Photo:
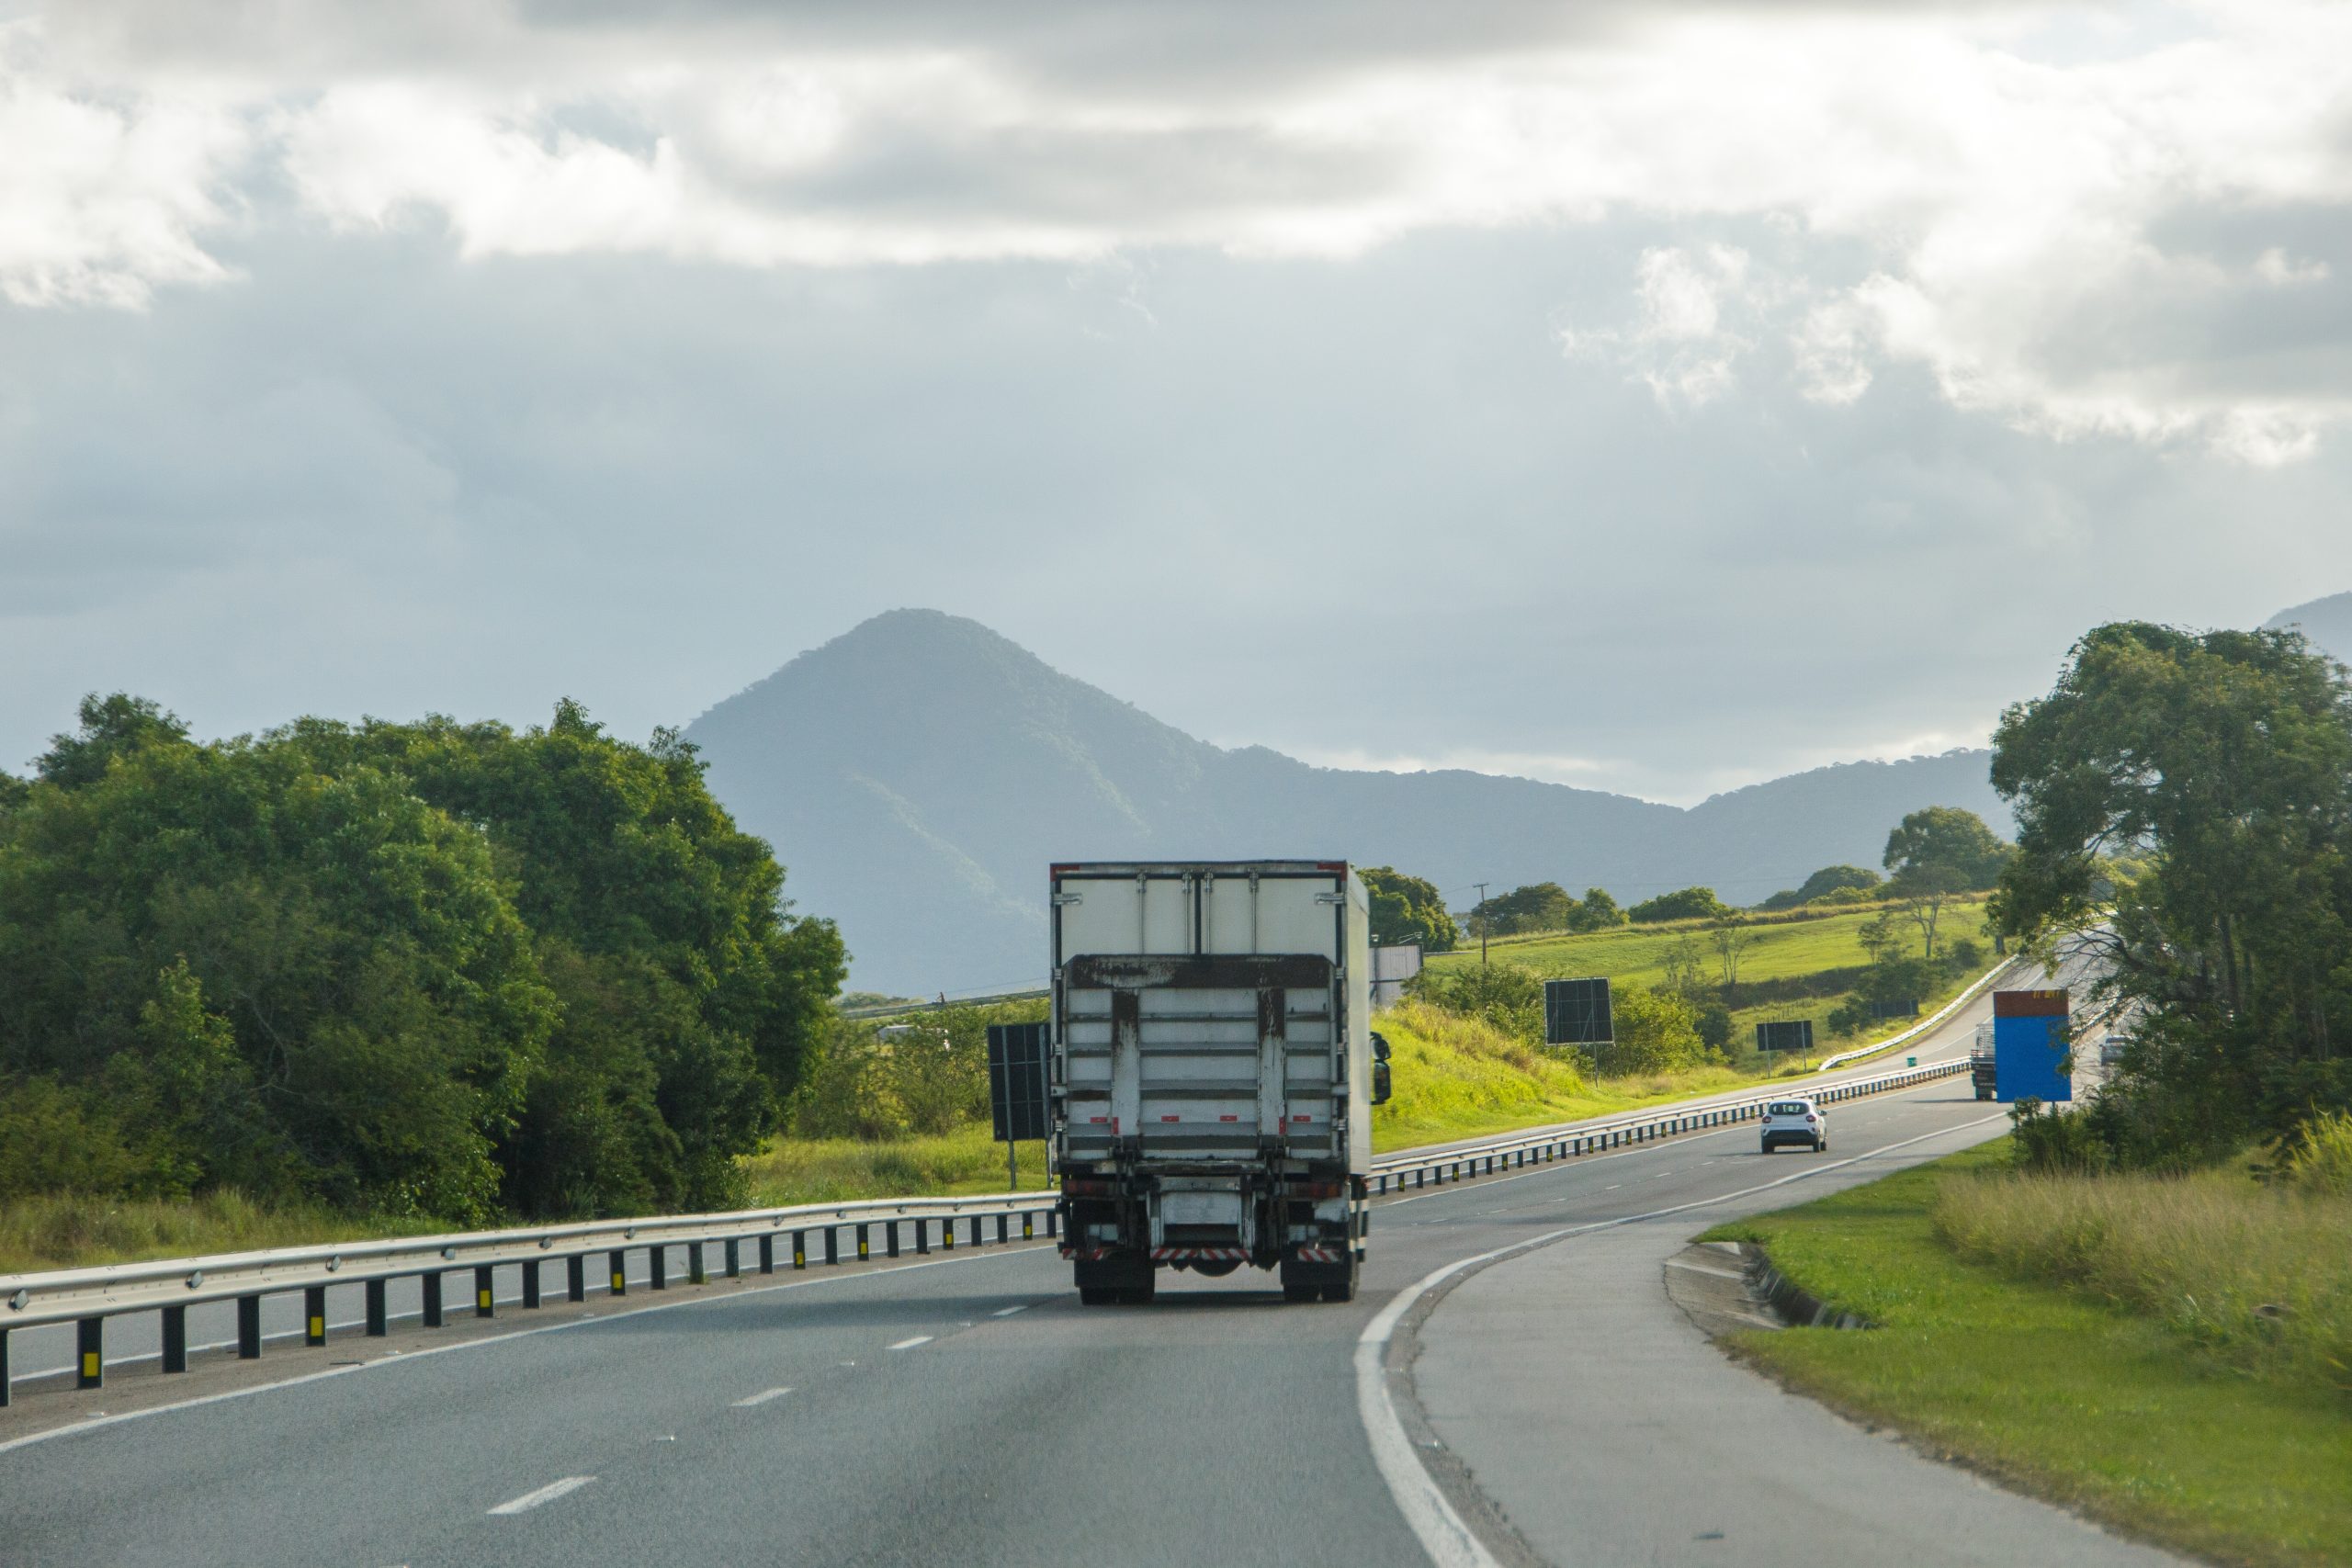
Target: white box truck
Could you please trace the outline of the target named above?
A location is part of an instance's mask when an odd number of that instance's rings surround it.
[[[1149,1302],[1160,1267],[1221,1277],[1243,1265],[1277,1269],[1287,1299],[1349,1301],[1354,1294],[1366,1229],[1371,1106],[1386,1098],[1386,1047],[1371,1032],[1369,909],[1364,887],[1344,861],[1059,863],[1051,868],[1052,1018],[1049,1090],[1063,1243],[1087,1303]]]

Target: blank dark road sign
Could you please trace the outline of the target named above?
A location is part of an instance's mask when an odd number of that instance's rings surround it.
[[[1812,1020],[1761,1021],[1757,1026],[1758,1052],[1768,1053],[1793,1051],[1809,1054],[1813,1047]]]
[[[1546,1043],[1556,1044],[1592,1044],[1613,1043],[1610,984],[1606,976],[1545,981]]]
[[[995,1141],[1005,1142],[1042,1140],[1049,1136],[1046,1086],[1046,1023],[989,1025],[987,1033],[988,1070]]]

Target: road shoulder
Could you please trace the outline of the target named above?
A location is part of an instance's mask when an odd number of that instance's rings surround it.
[[[1418,1332],[1409,1391],[1430,1438],[1444,1448],[1431,1472],[1477,1495],[1464,1517],[1502,1520],[1516,1538],[1497,1544],[1497,1556],[1561,1564],[1678,1563],[2002,1564],[2036,1561],[2144,1566],[2179,1560],[2117,1538],[2061,1509],[1995,1488],[1970,1472],[1934,1462],[1892,1437],[1868,1431],[1734,1363],[1667,1295],[1663,1272],[1698,1226],[1682,1216],[1591,1232],[1501,1261],[1465,1279],[1440,1302]]]

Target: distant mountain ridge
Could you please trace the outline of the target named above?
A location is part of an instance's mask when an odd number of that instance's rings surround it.
[[[2352,664],[2352,591],[2325,597],[2283,611],[2265,623],[2265,629],[2281,629],[2297,626],[2312,644],[2341,662]]]
[[[1824,768],[1718,795],[1687,810],[1598,791],[1460,771],[1392,773],[1317,768],[1260,746],[1225,750],[1050,666],[985,626],[934,611],[906,609],[876,616],[704,713],[685,731],[708,762],[710,786],[743,827],[774,843],[797,907],[841,921],[858,987],[919,994],[1037,984],[1045,969],[1044,870],[1056,859],[1318,857],[1394,864],[1434,880],[1461,907],[1474,880],[1605,886],[1623,900],[1700,881],[1749,904],[1830,863],[1876,863],[1888,830],[1905,811],[1932,804],[1966,806],[2007,833],[2009,818],[1988,785],[1986,751]]]

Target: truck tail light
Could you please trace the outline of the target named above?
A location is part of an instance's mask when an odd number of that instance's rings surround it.
[[[1114,1195],[1114,1184],[1106,1180],[1077,1179],[1065,1179],[1063,1190],[1066,1196],[1106,1197]]]
[[[1298,1185],[1290,1190],[1290,1196],[1315,1201],[1333,1199],[1342,1196],[1345,1191],[1344,1184],[1338,1182],[1316,1182]]]

